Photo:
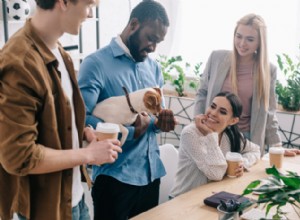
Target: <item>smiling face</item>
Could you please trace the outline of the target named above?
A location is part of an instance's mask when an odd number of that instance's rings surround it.
[[[142,62],[147,58],[148,54],[155,51],[157,44],[164,40],[164,38],[167,32],[167,27],[165,26],[158,19],[154,21],[148,20],[150,21],[146,21],[142,24],[137,25],[135,30],[128,38],[127,45],[133,58],[134,58],[136,62]]]
[[[236,32],[234,38],[234,45],[237,51],[241,58],[252,58],[255,52],[258,49],[259,45],[259,38],[257,30],[250,25],[247,25],[239,24],[236,30]]]
[[[235,124],[239,121],[239,117],[233,117],[233,113],[232,108],[229,101],[228,101],[226,97],[218,96],[213,99],[212,104],[208,107],[206,111],[207,119],[205,122],[206,125],[215,132],[219,133],[219,134],[223,132],[225,128],[231,125]]]

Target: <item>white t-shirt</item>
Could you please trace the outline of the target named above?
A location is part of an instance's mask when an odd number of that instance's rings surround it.
[[[61,75],[61,85],[66,95],[70,102],[72,111],[72,148],[75,149],[79,149],[79,145],[78,132],[75,120],[74,106],[73,101],[73,91],[70,77],[58,48],[56,48],[51,51],[53,52],[59,63],[58,70],[60,71]],[[80,168],[81,167],[77,166],[73,168],[73,174],[72,195],[72,207],[76,206],[82,198],[83,192],[84,192],[83,187],[81,183],[81,177]]]

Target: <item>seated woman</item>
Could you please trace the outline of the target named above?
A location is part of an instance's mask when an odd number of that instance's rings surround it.
[[[210,106],[206,110],[205,115],[197,115],[194,122],[186,126],[181,133],[181,138],[179,152],[178,168],[175,179],[175,182],[169,197],[174,197],[190,190],[198,186],[205,184],[209,181],[217,181],[222,180],[226,172],[227,164],[225,156],[228,151],[241,153],[243,158],[243,163],[236,171],[236,177],[243,176],[243,169],[247,169],[257,162],[260,158],[260,147],[248,140],[244,139],[237,126],[242,110],[242,106],[238,97],[232,93],[226,92],[220,92],[213,100]]]

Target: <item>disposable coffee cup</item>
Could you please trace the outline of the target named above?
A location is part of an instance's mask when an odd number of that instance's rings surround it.
[[[272,167],[274,164],[277,169],[278,169],[282,168],[284,156],[284,148],[280,147],[272,147],[270,148],[269,149],[269,158],[270,166]]]
[[[243,160],[242,155],[240,153],[232,152],[227,152],[226,156],[226,160],[228,165],[227,170],[227,176],[232,178],[236,177],[236,169],[239,167]]]
[[[97,135],[97,140],[100,141],[108,139],[116,139],[118,138],[118,134],[120,131],[120,129],[118,125],[113,123],[105,123],[99,122],[97,125],[95,132],[96,137]]]

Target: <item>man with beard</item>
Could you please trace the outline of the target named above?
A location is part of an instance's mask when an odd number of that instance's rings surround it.
[[[132,10],[128,24],[119,36],[113,39],[109,45],[88,56],[81,64],[79,74],[79,84],[85,103],[87,112],[86,123],[95,127],[101,119],[92,116],[92,112],[96,104],[112,96],[118,96],[125,95],[122,87],[126,87],[129,93],[143,88],[163,86],[163,79],[160,68],[156,62],[148,57],[148,53],[154,52],[157,44],[164,40],[169,24],[168,17],[164,8],[159,2],[149,0],[141,2]],[[158,205],[160,179],[166,173],[159,155],[159,150],[156,136],[156,132],[173,130],[175,125],[175,119],[171,110],[163,109],[158,118],[143,113],[139,114],[137,120],[132,126],[128,126],[129,133],[126,142],[122,147],[122,151],[114,165],[93,166],[93,176],[94,184],[92,191],[95,219],[121,219],[127,219]]]

